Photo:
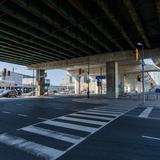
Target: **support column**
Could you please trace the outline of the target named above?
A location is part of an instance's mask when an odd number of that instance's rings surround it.
[[[37,91],[36,95],[39,96],[44,95],[45,91],[45,70],[36,70],[36,81]]]
[[[106,65],[106,73],[107,77],[106,75],[107,81],[107,86],[106,84],[107,88],[107,97],[110,98],[118,98],[119,95],[118,90],[118,63],[116,62],[107,62]]]
[[[75,94],[79,94],[80,96],[80,90],[81,86],[80,83],[81,77],[77,76],[75,78]]]
[[[118,76],[119,74],[118,79],[118,83],[119,95],[123,95],[124,93],[124,73],[121,73],[120,69],[119,71],[119,72]]]

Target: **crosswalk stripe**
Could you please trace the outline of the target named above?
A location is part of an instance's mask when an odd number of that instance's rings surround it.
[[[106,107],[101,107],[99,108],[106,109],[130,109],[132,107],[124,106],[120,106],[116,107],[110,106],[104,106]]]
[[[9,146],[12,146],[18,149],[26,152],[38,157],[42,158],[46,160],[54,160],[58,158],[58,157],[64,153],[65,152],[56,149],[45,146],[44,146],[40,144],[25,140],[25,139],[19,137],[13,136],[6,134],[1,134],[0,137],[0,142]]]
[[[99,111],[102,112],[109,112],[118,113],[122,113],[122,111],[118,111],[108,110],[104,110],[92,109],[93,110]],[[90,109],[89,108],[89,110],[90,110]]]
[[[109,111],[122,112],[128,111],[129,110],[123,109],[112,109],[114,108],[110,109],[112,108],[109,108],[105,109],[100,109],[100,111]]]
[[[59,126],[60,127],[73,129],[77,130],[84,131],[92,133],[96,131],[97,129],[92,127],[88,127],[80,125],[73,124],[61,122],[48,120],[49,121],[46,121],[42,122],[42,123],[55,126]]]
[[[72,135],[59,132],[46,129],[38,127],[32,126],[28,126],[30,127],[25,127],[21,129],[21,130],[36,134],[48,137],[53,138],[64,141],[72,143],[77,143],[82,140],[84,139],[81,137]]]
[[[149,115],[153,109],[153,107],[148,107],[138,116],[141,118],[148,118]]]
[[[105,113],[92,112],[88,111],[81,111],[77,113],[87,113],[85,114],[89,113],[88,114],[98,115],[111,116],[115,116],[117,115],[113,115]]]
[[[114,119],[110,117],[106,117],[94,116],[90,115],[80,114],[72,113],[74,114],[70,114],[70,115],[78,117],[82,117],[91,118],[105,120],[110,120]]]
[[[89,111],[101,113],[113,114],[117,115],[122,114],[122,112],[118,112],[106,111],[102,111],[93,109],[89,109],[86,111]]]
[[[104,111],[108,112],[106,111],[111,112],[120,113],[124,113],[126,111],[120,110],[108,109],[104,109],[102,110],[102,109],[98,111]]]
[[[63,116],[65,117],[61,117],[57,119],[59,119],[68,120],[78,122],[82,122],[90,124],[103,125],[108,124],[105,122],[97,121],[84,119],[69,117]]]

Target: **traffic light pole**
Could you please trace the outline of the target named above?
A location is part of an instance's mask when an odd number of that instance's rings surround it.
[[[141,61],[142,67],[142,87],[143,99],[142,104],[145,105],[145,90],[144,77],[144,48],[142,43],[140,43],[136,44],[142,48],[140,48],[141,50],[141,59],[142,63]]]
[[[90,84],[89,86],[90,80],[89,76],[90,74],[90,65],[89,56],[88,59],[88,82],[87,95],[88,100],[90,97]]]
[[[143,98],[143,106],[145,103],[145,87],[144,84],[145,86],[144,81],[144,53],[143,44],[142,47],[142,84]]]

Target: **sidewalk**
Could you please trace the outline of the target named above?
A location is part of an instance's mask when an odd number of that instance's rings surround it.
[[[159,107],[160,109],[160,100],[149,100],[145,101],[145,105],[142,105],[142,100],[137,100],[133,99],[135,100],[129,99],[111,99],[104,97],[106,96],[101,97],[96,96],[92,97],[88,98],[90,99],[86,98],[76,98],[71,100],[76,102],[83,103],[96,104],[105,105],[120,106],[127,106],[125,105],[132,107],[139,106],[143,106],[147,107],[150,106],[155,107]]]

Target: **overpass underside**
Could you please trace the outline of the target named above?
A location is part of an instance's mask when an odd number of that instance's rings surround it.
[[[152,1],[150,0],[107,0],[53,0],[2,0],[0,3],[0,60],[2,61],[24,65],[32,68],[45,70],[46,69],[61,68],[76,67],[90,63],[90,65],[97,65],[108,62],[129,61],[134,59],[133,51],[136,47],[137,42],[140,42],[144,44],[145,52],[145,57],[151,57],[156,59],[160,53],[160,4],[159,0]]]
[[[119,51],[132,50],[136,48],[136,43],[140,41],[144,43],[144,49],[150,49],[159,48],[160,34],[160,4],[159,0],[152,1],[150,0],[114,0],[116,1],[108,0],[109,1],[101,0],[53,0],[2,0],[0,3],[0,54],[1,52],[0,60],[20,64],[28,66],[41,63],[63,60],[100,54],[106,54]]]

